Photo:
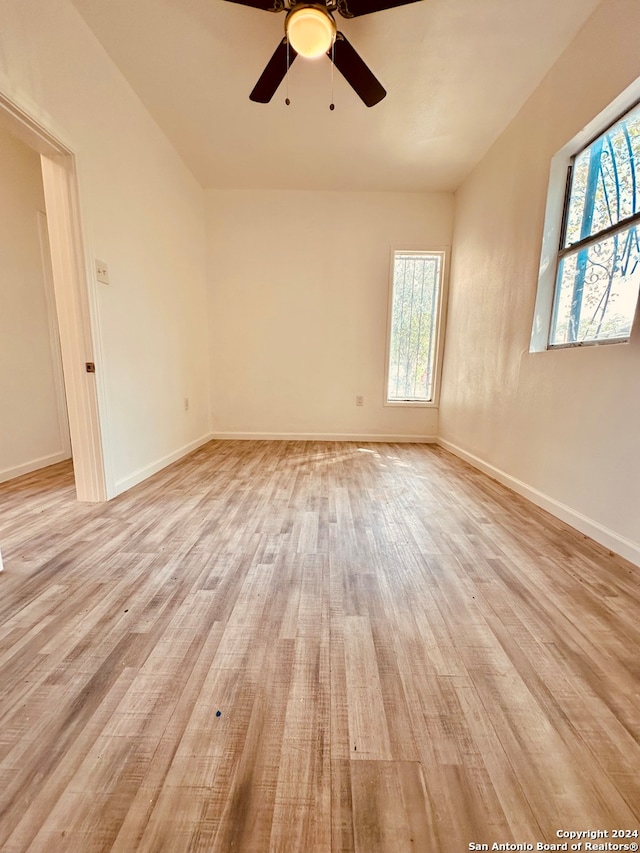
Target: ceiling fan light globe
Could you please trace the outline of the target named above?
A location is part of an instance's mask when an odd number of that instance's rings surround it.
[[[316,58],[326,54],[334,40],[336,32],[336,27],[332,18],[318,8],[302,8],[292,12],[289,16],[286,23],[286,31],[289,42],[297,54],[305,58]]]

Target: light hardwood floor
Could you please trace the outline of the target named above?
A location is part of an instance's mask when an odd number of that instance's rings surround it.
[[[633,830],[640,826],[639,571],[438,448],[413,445],[289,442],[214,442],[106,505],[76,503],[70,466],[62,464],[0,486],[0,539],[6,570],[0,577],[0,850],[4,853],[129,853],[229,853],[408,853],[463,853],[473,844],[559,842],[560,831]]]

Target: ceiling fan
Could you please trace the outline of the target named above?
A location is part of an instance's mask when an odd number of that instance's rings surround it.
[[[337,28],[333,13],[337,11],[343,18],[352,18],[408,4],[418,0],[320,0],[314,3],[303,0],[227,0],[243,5],[271,12],[285,11],[285,36],[279,44],[250,95],[251,100],[261,103],[269,103],[296,57],[315,58],[326,54],[354,90],[368,107],[374,106],[385,97],[386,91],[342,33]]]

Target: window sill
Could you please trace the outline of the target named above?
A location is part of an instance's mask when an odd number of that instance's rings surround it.
[[[549,344],[546,350],[557,350],[589,347],[608,346],[619,344],[627,344],[631,341],[629,336],[624,338],[615,338],[590,341],[582,341],[558,344]]]
[[[438,408],[438,404],[433,401],[415,401],[411,400],[401,401],[391,401],[385,400],[383,405],[389,407],[419,408]]]

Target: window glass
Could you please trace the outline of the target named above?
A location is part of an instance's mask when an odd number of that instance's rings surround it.
[[[640,106],[638,106],[582,152],[574,160],[567,226],[564,245],[567,247],[606,228],[632,216],[640,210]]]
[[[610,339],[627,339],[630,335],[638,294],[638,230],[635,225],[623,231],[592,244],[580,252],[569,255],[560,262],[553,342],[581,341],[586,342]]]
[[[573,158],[567,202],[563,216],[563,238],[558,257],[558,269],[550,338],[550,347],[629,339],[631,333],[640,282],[640,107],[635,107]]]
[[[443,259],[442,253],[421,253],[394,252],[393,269],[387,395],[387,402],[433,402],[438,327]]]

